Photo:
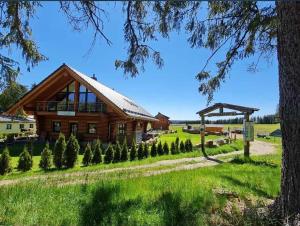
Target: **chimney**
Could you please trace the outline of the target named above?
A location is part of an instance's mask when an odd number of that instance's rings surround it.
[[[91,78],[97,81],[97,78],[94,73]]]

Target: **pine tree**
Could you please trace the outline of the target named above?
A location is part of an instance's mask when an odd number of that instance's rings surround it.
[[[122,147],[120,145],[118,141],[115,146],[115,149],[113,157],[113,162],[116,163],[121,161],[121,151]]]
[[[172,142],[171,145],[171,150],[170,150],[172,155],[176,154],[177,153],[176,146],[174,142]]]
[[[187,151],[188,153],[190,149],[189,144],[189,139],[186,139],[185,143],[184,144],[186,153]]]
[[[87,166],[91,164],[92,163],[93,155],[90,143],[87,143],[84,153],[82,163],[85,166]]]
[[[110,144],[109,144],[104,157],[104,163],[108,164],[112,162],[113,158],[114,150],[112,145]]]
[[[130,161],[131,161],[135,160],[137,152],[136,149],[136,144],[134,140],[132,143],[132,145],[130,151]]]
[[[165,142],[163,146],[163,148],[164,154],[168,155],[169,153],[169,147],[167,142]]]
[[[140,143],[138,147],[137,155],[139,160],[143,159],[144,157],[144,148],[142,143]]]
[[[163,155],[164,153],[161,141],[158,143],[157,150],[158,155]]]
[[[66,148],[64,155],[64,163],[67,168],[72,168],[74,167],[77,160],[78,155],[80,148],[78,141],[74,135],[72,133],[67,143]]]
[[[188,140],[189,142],[189,146],[188,144],[189,150],[189,152],[192,152],[193,150],[193,145],[190,139]]]
[[[23,171],[27,171],[31,169],[33,164],[32,158],[26,147],[27,146],[24,146],[24,150],[22,152],[19,157],[18,166],[18,170]]]
[[[7,147],[6,146],[1,156],[0,157],[0,174],[3,175],[7,173],[11,172],[12,168],[11,165],[11,158],[9,154],[9,151]]]
[[[148,158],[149,156],[149,150],[148,145],[146,142],[143,149],[143,154],[144,158]]]
[[[179,144],[180,142],[179,137],[176,137],[175,144],[175,148],[178,153],[179,150]]]
[[[127,143],[125,138],[122,146],[121,159],[121,161],[127,161],[128,159],[128,148]]]
[[[61,169],[63,165],[63,161],[64,153],[66,149],[66,143],[64,134],[60,133],[58,138],[56,142],[54,147],[53,158],[53,162],[56,168]]]
[[[93,155],[92,162],[94,164],[98,164],[102,162],[102,153],[101,144],[99,139],[97,139],[94,143],[93,147],[94,147],[93,151]]]
[[[185,152],[185,146],[183,141],[180,142],[180,146],[179,149],[180,147],[180,152]]]
[[[150,153],[151,157],[155,157],[157,154],[157,150],[156,145],[154,142],[151,147],[151,149]]]
[[[41,158],[39,163],[39,167],[42,169],[47,170],[51,168],[52,164],[51,158],[52,152],[49,147],[49,143],[47,141],[46,145],[41,154]]]

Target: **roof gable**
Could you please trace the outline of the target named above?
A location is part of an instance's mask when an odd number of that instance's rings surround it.
[[[169,119],[169,117],[159,112],[158,113],[155,117],[155,118],[159,117],[163,117],[164,118]]]

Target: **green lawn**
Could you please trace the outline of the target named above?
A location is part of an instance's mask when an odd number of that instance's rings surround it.
[[[247,163],[240,161],[233,163],[226,163],[216,166],[187,171],[182,171],[147,177],[130,177],[130,172],[125,172],[104,178],[99,177],[97,183],[89,183],[87,178],[83,184],[58,186],[40,182],[28,182],[24,184],[4,187],[0,187],[0,225],[136,225],[261,225],[266,222],[258,222],[258,219],[243,216],[235,212],[231,213],[224,211],[225,205],[228,200],[227,196],[217,195],[213,190],[220,189],[236,193],[240,199],[248,203],[250,199],[253,204],[258,200],[273,199],[278,195],[280,186],[280,150],[276,155],[254,157],[251,162]]]

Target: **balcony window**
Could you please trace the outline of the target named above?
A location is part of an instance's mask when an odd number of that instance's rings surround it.
[[[79,106],[78,108],[80,112],[105,112],[106,110],[105,104],[99,100],[95,94],[82,85],[80,85],[79,102]]]
[[[55,101],[58,101],[55,103],[54,101],[53,105],[55,106],[48,106],[48,109],[51,111],[74,111],[75,92],[75,82],[72,82],[61,91],[60,92],[56,94]]]

